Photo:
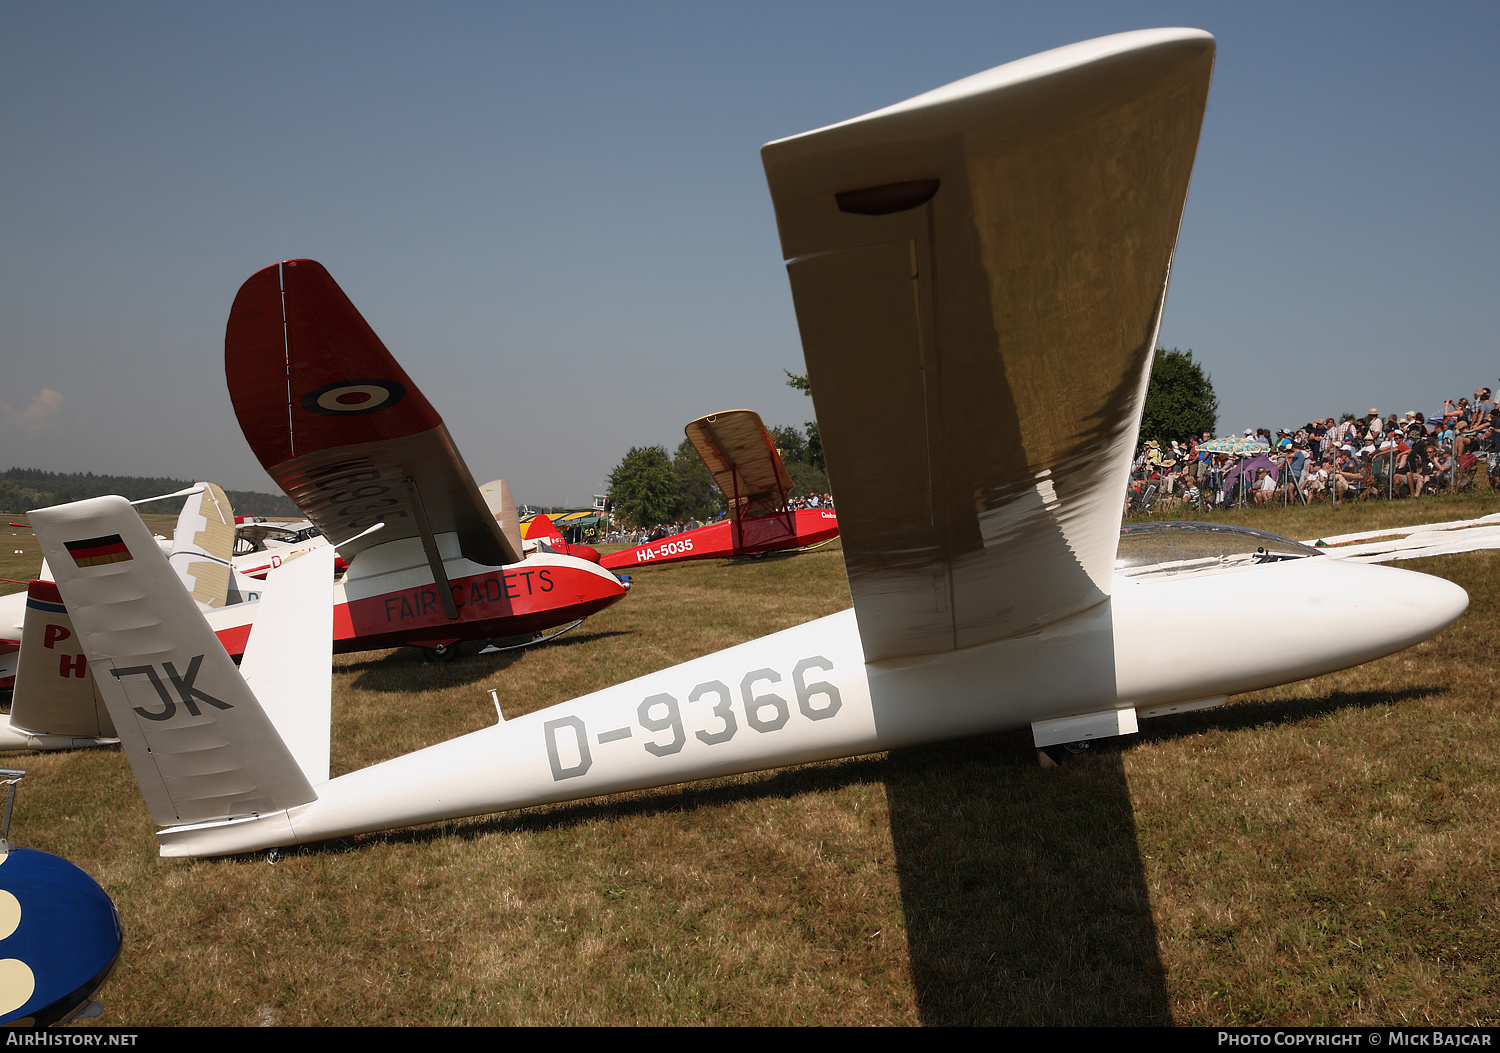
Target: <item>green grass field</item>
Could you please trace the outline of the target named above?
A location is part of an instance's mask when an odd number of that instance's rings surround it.
[[[280,858],[163,861],[124,757],[117,749],[11,756],[26,771],[11,831],[17,843],[62,854],[88,869],[116,899],[127,938],[118,970],[103,991],[105,1025],[341,1024],[1494,1023],[1499,1015],[1500,730],[1493,670],[1500,625],[1499,552],[1403,563],[1465,585],[1471,610],[1437,639],[1366,667],[1236,699],[1220,709],[1144,722],[1142,732],[1056,770],[1041,770],[1024,732],[307,846]],[[632,595],[553,646],[429,666],[411,649],[337,658],[333,768],[343,772],[493,723],[490,687],[514,715],[848,606],[837,544],[792,557],[654,567],[637,573]],[[1336,508],[1248,511],[1221,518],[1301,538],[1500,511],[1488,495]],[[35,571],[35,542],[12,527],[0,575],[22,579]],[[1162,640],[1187,663],[1254,640]]]

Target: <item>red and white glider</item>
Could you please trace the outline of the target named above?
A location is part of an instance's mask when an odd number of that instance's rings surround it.
[[[601,566],[612,570],[658,563],[762,554],[821,543],[839,535],[836,513],[825,509],[793,509],[788,505],[792,481],[761,418],[753,411],[741,409],[707,415],[688,424],[684,431],[728,501],[728,515],[725,520],[602,557]]]
[[[334,647],[339,652],[411,644],[451,657],[460,641],[537,634],[595,613],[623,598],[628,586],[596,564],[561,554],[540,554],[524,561],[481,494],[439,416],[325,269],[313,260],[292,260],[259,271],[242,286],[231,309],[225,341],[226,377],[243,433],[263,466],[350,566],[335,586]]]

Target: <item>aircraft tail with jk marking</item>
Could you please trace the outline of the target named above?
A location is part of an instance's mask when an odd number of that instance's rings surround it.
[[[263,707],[135,511],[121,497],[105,497],[36,511],[31,519],[153,820],[167,827],[266,820],[285,822],[285,811],[317,799],[313,783],[327,778],[327,731],[321,732],[322,758],[317,760],[318,734],[288,724],[291,747],[273,717],[309,704],[326,726],[332,629],[306,625],[301,649],[322,648],[321,678],[286,649],[294,647],[285,634],[268,639],[260,657],[249,656],[263,691],[278,695],[273,705]],[[299,588],[304,595],[321,587],[331,626],[330,547],[320,559],[312,555],[288,564],[289,578],[267,582],[267,600],[280,590],[283,607],[296,606]],[[295,667],[301,683],[292,687],[272,669],[280,659]],[[266,619],[258,619],[247,654],[256,648],[255,635]]]

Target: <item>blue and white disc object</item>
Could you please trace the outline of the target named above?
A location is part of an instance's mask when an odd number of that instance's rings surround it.
[[[122,933],[114,903],[86,872],[65,859],[40,851],[12,847],[0,862],[0,1024],[45,1026],[69,1019],[86,1005],[114,968],[121,948]]]

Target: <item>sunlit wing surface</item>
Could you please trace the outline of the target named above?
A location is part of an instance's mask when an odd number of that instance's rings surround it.
[[[419,536],[431,553],[433,535],[456,532],[464,557],[492,567],[517,562],[520,558],[485,503],[440,418],[326,270],[315,261],[297,260],[269,267],[252,276],[240,289],[232,308],[226,334],[226,374],[234,408],[248,442],[267,471],[347,560],[366,548]],[[349,542],[369,527],[384,522],[380,532]]]
[[[779,512],[785,508],[792,481],[776,450],[773,440],[757,413],[741,408],[705,416],[688,423],[684,432],[727,499],[730,518],[737,519]]]
[[[793,293],[866,658],[941,652],[1028,633],[1104,601],[1109,592],[1127,474],[1215,56],[1212,37],[1195,30],[1153,30],[1090,41],[1011,63],[863,117],[769,144],[762,149]]]

